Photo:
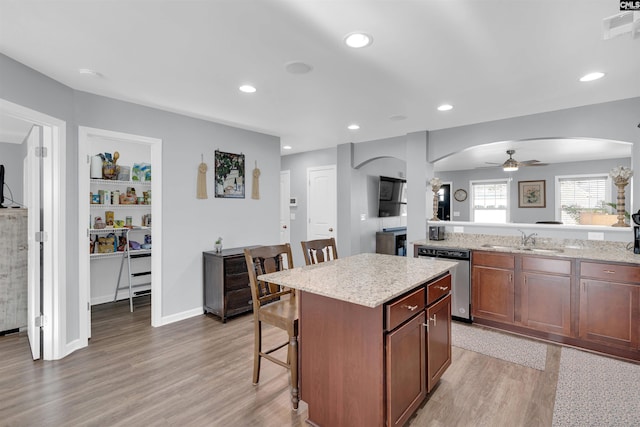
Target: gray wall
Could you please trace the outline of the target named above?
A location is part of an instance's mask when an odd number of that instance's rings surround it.
[[[73,90],[5,56],[0,54],[0,73],[2,80],[0,87],[0,98],[66,121],[67,127],[66,177],[67,181],[66,206],[67,251],[66,264],[67,283],[63,293],[66,297],[66,329],[63,333],[67,344],[79,338],[78,288],[78,194],[78,126],[87,126],[163,139],[163,271],[163,298],[162,317],[167,317],[202,308],[202,251],[212,249],[214,240],[219,236],[223,237],[225,247],[275,243],[279,241],[279,185],[280,155],[279,138],[214,123]],[[246,188],[246,199],[215,199],[213,193],[213,156],[216,149],[245,154],[246,170],[249,177],[256,159],[261,170],[260,183],[261,199],[257,200],[250,199],[251,187]],[[199,200],[195,198],[197,169],[202,153],[209,165],[208,180],[209,199]]]
[[[23,195],[23,164],[26,153],[26,143],[19,144],[0,142],[0,164],[5,165],[5,182],[4,195],[6,199],[5,207],[13,206],[9,199],[13,194],[13,200],[20,204],[24,204]],[[9,187],[10,191],[6,188]]]
[[[470,180],[482,180],[511,178],[510,189],[511,202],[510,207],[510,222],[517,223],[534,223],[540,220],[555,220],[555,176],[562,175],[595,174],[608,174],[611,169],[619,165],[630,167],[630,158],[623,159],[608,159],[596,161],[578,162],[552,164],[542,167],[524,167],[515,172],[506,173],[499,169],[483,169],[443,172],[438,172],[437,175],[444,181],[453,183],[452,191],[461,188],[466,190],[469,196],[464,202],[458,202],[452,197],[454,211],[460,212],[460,216],[451,218],[455,221],[470,221],[471,199]],[[546,208],[518,208],[518,181],[529,181],[532,180],[546,180]],[[610,202],[616,202],[617,189],[612,183]],[[628,185],[626,191],[628,201],[630,190]]]

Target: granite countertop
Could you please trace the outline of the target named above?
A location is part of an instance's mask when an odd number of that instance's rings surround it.
[[[458,263],[450,261],[413,258],[379,254],[365,253],[318,264],[258,276],[258,280],[264,280],[284,286],[372,308],[379,306],[436,277],[454,267]]]
[[[593,241],[565,239],[538,238],[536,245],[530,245],[525,248],[520,245],[520,237],[476,234],[449,234],[445,240],[436,241],[428,240],[420,240],[411,243],[417,246],[423,245],[446,248],[454,248],[534,255],[562,258],[572,258],[586,260],[640,264],[640,255],[634,254],[632,247],[628,250],[628,244],[623,242]],[[549,250],[561,250],[558,252],[544,251]],[[487,245],[494,245],[499,247],[487,247]]]

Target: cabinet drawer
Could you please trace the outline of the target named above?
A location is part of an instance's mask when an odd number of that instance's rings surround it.
[[[571,260],[564,260],[538,257],[522,256],[522,269],[526,271],[530,271],[551,273],[569,275],[571,274]]]
[[[474,251],[473,256],[473,264],[478,265],[508,269],[513,269],[515,264],[514,261],[514,256],[512,255],[480,251]]]
[[[229,291],[234,290],[249,288],[249,281],[248,272],[233,274],[227,274],[224,278],[224,282],[225,290]]]
[[[448,294],[451,290],[451,276],[449,273],[448,275],[428,285],[427,290],[427,305],[431,305],[431,304],[439,299],[443,296]]]
[[[240,273],[247,272],[246,260],[245,260],[244,256],[238,256],[236,257],[229,257],[224,259],[224,265],[225,273],[231,275]]]
[[[389,304],[386,307],[386,330],[390,331],[409,318],[423,310],[425,306],[425,290],[423,286],[415,291],[403,297],[397,301]]]
[[[239,308],[246,308],[247,310],[251,308],[251,292],[249,288],[245,289],[228,292],[225,296],[226,302],[226,310],[228,311],[233,310]]]
[[[581,277],[588,277],[597,278],[609,281],[623,282],[640,283],[640,267],[614,264],[597,263],[589,262],[582,262],[580,266],[580,273]]]

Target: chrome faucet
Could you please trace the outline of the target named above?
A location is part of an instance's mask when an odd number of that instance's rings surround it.
[[[532,245],[535,245],[535,236],[537,236],[537,233],[532,233],[528,235],[523,231],[519,229],[517,230],[521,232],[522,236],[521,237],[521,245],[523,246],[527,246],[528,241],[529,243],[530,241]]]

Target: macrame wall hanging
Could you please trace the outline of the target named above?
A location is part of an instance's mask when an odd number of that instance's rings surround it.
[[[255,167],[253,171],[252,190],[252,199],[260,199],[259,190],[259,177],[261,173],[260,169],[258,169],[257,165],[257,161],[255,161]]]
[[[198,167],[197,186],[197,199],[207,199],[208,197],[207,193],[206,180],[206,175],[208,168],[207,164],[204,161],[202,153],[201,155],[201,162]]]

